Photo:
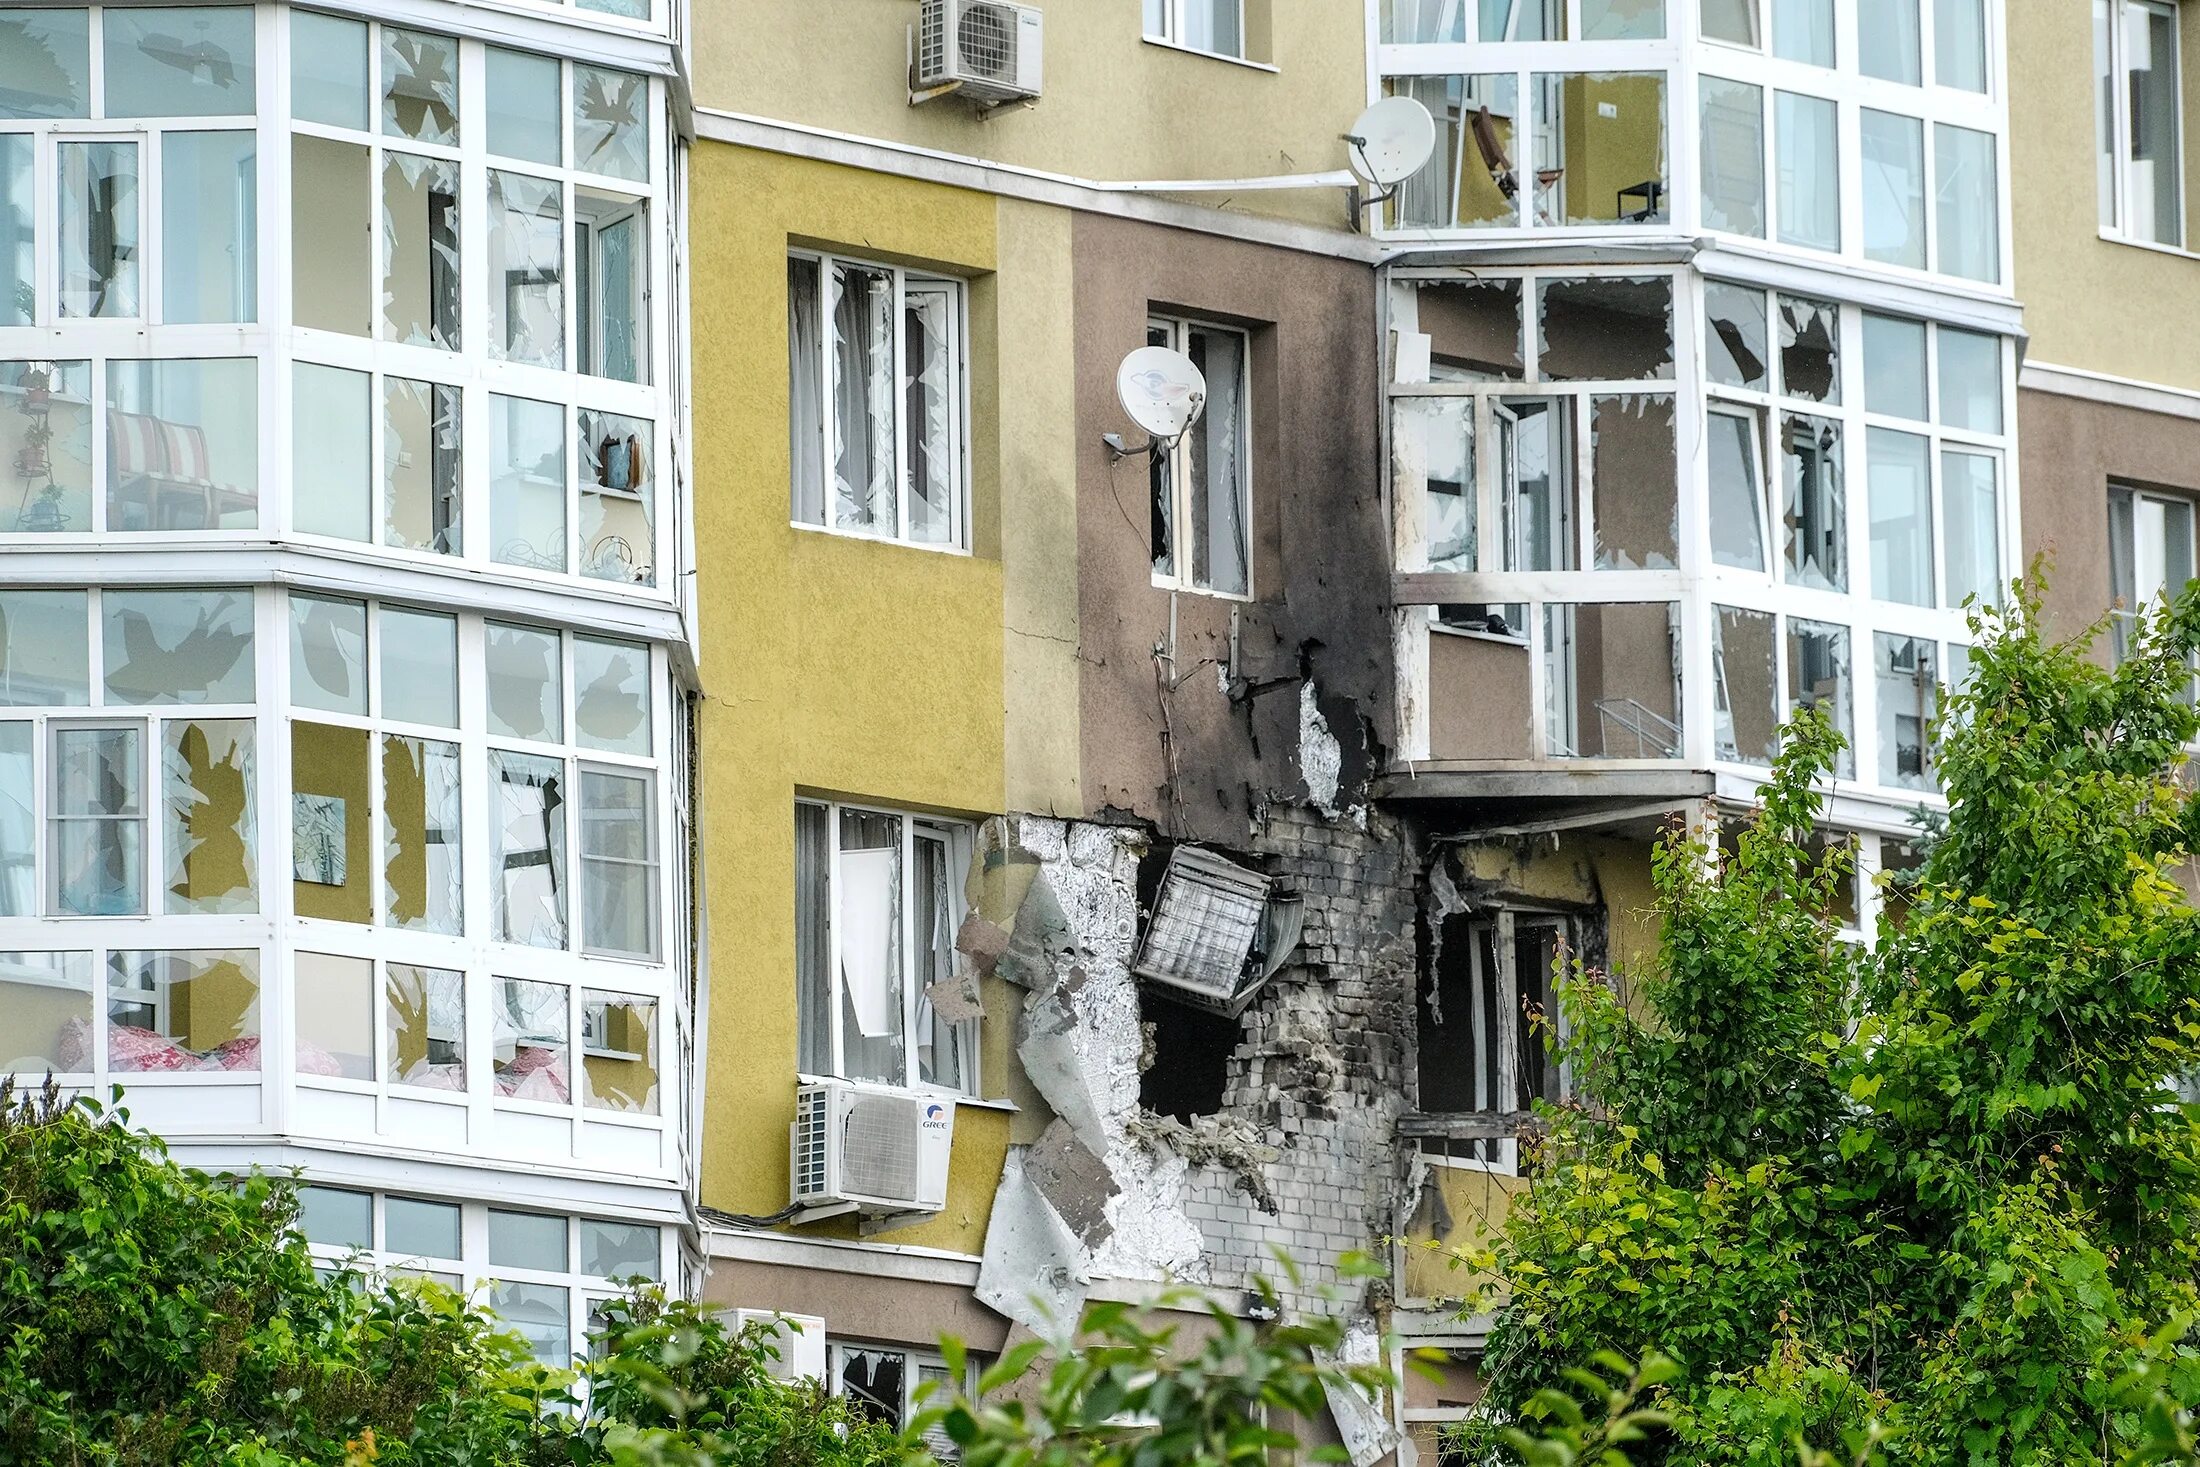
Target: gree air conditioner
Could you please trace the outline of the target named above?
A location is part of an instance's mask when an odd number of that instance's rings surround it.
[[[989,105],[1041,96],[1042,15],[1038,8],[999,0],[922,0],[913,91],[949,94]]]
[[[796,1118],[790,1130],[792,1205],[806,1208],[851,1204],[868,1213],[938,1212],[945,1207],[954,1118],[953,1097],[836,1080],[804,1084],[798,1091]]]

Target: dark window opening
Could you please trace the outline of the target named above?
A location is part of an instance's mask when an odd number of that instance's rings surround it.
[[[1219,1113],[1223,1107],[1230,1061],[1243,1036],[1241,1020],[1175,1003],[1142,986],[1140,993],[1141,1017],[1151,1028],[1151,1062],[1141,1077],[1140,1104],[1149,1111],[1187,1121]]]

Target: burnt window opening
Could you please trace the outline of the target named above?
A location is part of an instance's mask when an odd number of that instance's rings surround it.
[[[1146,1110],[1187,1122],[1220,1113],[1224,1106],[1230,1062],[1243,1036],[1241,1019],[1176,1003],[1147,987],[1140,986],[1141,1016],[1151,1035],[1151,1062],[1140,1078],[1140,1104]]]
[[[1537,1101],[1558,1103],[1568,1091],[1562,1065],[1550,1051],[1550,1038],[1561,1020],[1554,992],[1556,964],[1576,952],[1575,919],[1562,914],[1500,909],[1493,913],[1463,913],[1442,917],[1430,975],[1417,992],[1417,1106],[1424,1115],[1515,1117],[1531,1111]],[[1446,1156],[1496,1165],[1511,1164],[1513,1141],[1498,1135],[1455,1139],[1439,1148]]]

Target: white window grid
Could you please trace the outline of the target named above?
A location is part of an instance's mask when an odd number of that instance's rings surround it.
[[[1258,537],[1254,522],[1255,477],[1252,456],[1252,337],[1247,331],[1201,319],[1154,315],[1148,319],[1149,340],[1159,335],[1170,349],[1188,353],[1190,334],[1195,330],[1205,334],[1234,337],[1238,341],[1239,371],[1231,389],[1236,395],[1238,425],[1236,450],[1240,481],[1239,511],[1244,528],[1246,590],[1241,593],[1199,584],[1192,567],[1193,521],[1202,511],[1202,497],[1193,473],[1193,455],[1182,441],[1167,456],[1165,469],[1170,481],[1173,572],[1153,571],[1154,586],[1231,601],[1252,602],[1256,593]],[[1208,404],[1211,408],[1219,394],[1215,383],[1208,384]],[[1201,431],[1196,423],[1190,432]]]
[[[1248,35],[1245,0],[1143,0],[1143,28],[1146,39],[1164,42],[1170,45],[1235,60],[1249,60],[1250,39]],[[1226,10],[1235,16],[1236,50],[1195,46],[1192,40],[1191,10],[1194,6],[1207,10]]]
[[[27,723],[33,728],[36,911],[0,920],[0,953],[78,952],[90,955],[95,1067],[83,1077],[94,1090],[108,1082],[107,952],[253,952],[258,960],[259,1071],[111,1073],[134,1088],[264,1084],[272,1091],[288,1085],[375,1096],[384,1134],[395,1102],[467,1107],[478,1146],[497,1150],[489,1120],[491,1108],[560,1117],[623,1134],[666,1131],[679,1115],[678,1070],[671,1044],[681,998],[662,935],[672,930],[662,866],[669,796],[661,770],[670,727],[668,672],[662,649],[651,649],[651,755],[582,748],[575,740],[573,633],[560,634],[563,743],[540,743],[494,736],[497,745],[562,759],[567,772],[593,767],[648,777],[660,875],[653,885],[659,955],[646,959],[596,953],[583,947],[578,889],[578,783],[572,786],[566,832],[569,946],[562,951],[496,941],[491,927],[485,681],[481,674],[485,620],[472,614],[458,617],[458,729],[382,717],[379,600],[368,602],[370,633],[365,662],[369,715],[290,705],[290,609],[281,590],[243,589],[253,603],[255,702],[118,704],[105,695],[102,591],[86,592],[89,703],[0,709],[0,723]],[[161,724],[217,720],[252,722],[257,775],[249,796],[258,831],[256,913],[162,913]],[[119,725],[139,728],[147,915],[50,916],[51,857],[46,831],[53,796],[52,729]],[[372,812],[366,873],[376,921],[362,924],[292,915],[290,733],[295,721],[354,728],[366,732]],[[463,770],[461,835],[464,933],[442,934],[386,925],[386,828],[381,739],[386,734],[459,744]],[[460,972],[465,986],[469,1087],[462,1093],[388,1083],[384,972],[392,964]],[[298,1073],[295,1063],[297,989],[292,953],[373,960],[370,1047],[375,1059],[372,1082]],[[554,983],[567,995],[568,1099],[562,1104],[497,1095],[490,1079],[493,984],[502,977]],[[656,1113],[593,1107],[585,1097],[583,1028],[587,1004],[605,998],[655,1004]]]
[[[950,927],[958,929],[965,913],[962,881],[958,878],[969,862],[974,831],[966,824],[887,807],[803,799],[796,804],[824,812],[829,860],[827,891],[828,1030],[831,1048],[832,1075],[797,1074],[802,1084],[846,1075],[845,1040],[840,1019],[844,1006],[844,978],[841,955],[842,923],[837,920],[837,904],[843,888],[840,819],[843,812],[897,819],[901,834],[899,869],[902,883],[900,950],[906,1088],[977,1098],[984,1094],[979,1041],[981,1020],[961,1022],[967,1066],[964,1088],[957,1090],[920,1080],[917,1017],[924,990],[919,978],[914,877],[916,844],[920,839],[940,842],[947,865]]]
[[[1936,605],[1920,607],[1876,600],[1871,596],[1870,518],[1864,454],[1867,427],[1880,426],[1929,437],[1933,482],[1939,484],[1942,447],[1986,455],[1998,462],[1998,585],[2007,583],[2018,543],[2015,425],[2015,364],[2009,341],[2000,343],[2000,434],[1957,429],[1941,422],[1938,329],[1928,330],[1928,422],[1865,411],[1863,306],[1836,302],[1840,333],[1839,404],[1706,384],[1703,291],[1712,278],[1682,270],[1675,291],[1675,385],[1678,395],[1680,564],[1677,568],[1533,573],[1492,571],[1496,501],[1485,489],[1479,506],[1481,570],[1464,576],[1447,602],[1523,608],[1530,665],[1534,763],[1553,758],[1542,724],[1546,698],[1543,611],[1549,605],[1668,603],[1680,606],[1683,763],[1696,768],[1728,767],[1754,780],[1763,769],[1715,759],[1713,631],[1719,605],[1844,626],[1852,636],[1852,752],[1857,775],[1836,782],[1908,808],[1939,801],[1938,793],[1878,783],[1879,753],[1871,657],[1880,633],[1935,643],[1942,680],[1949,678],[1951,651],[1973,640],[1965,611],[1944,603],[1946,543],[1939,492],[1933,497]],[[1787,413],[1837,422],[1842,435],[1846,592],[1785,583],[1780,461],[1771,437],[1761,439],[1766,569],[1757,573],[1716,563],[1711,553],[1705,412],[1719,405],[1762,413],[1768,436]],[[1426,573],[1425,496],[1392,479],[1396,566],[1404,574]],[[1643,276],[1644,270],[1612,266],[1537,270],[1477,268],[1476,281],[1522,278],[1523,347],[1532,368],[1536,331],[1534,280],[1540,277]],[[1417,398],[1493,398],[1550,393],[1549,386],[1484,381],[1390,382],[1385,386],[1388,403]],[[1739,280],[1765,295],[1769,380],[1777,389],[1780,351],[1775,290]],[[1458,271],[1402,267],[1391,272],[1391,283],[1466,279]],[[1657,392],[1659,383],[1564,384],[1564,391]],[[1415,606],[1405,631],[1425,649],[1432,614]],[[1484,429],[1478,423],[1476,473],[1493,476]],[[1676,761],[1570,760],[1613,769]],[[1398,292],[1388,293],[1391,325],[1400,327]]]
[[[2096,150],[2105,142],[2114,152],[2098,182],[2103,236],[2180,251],[2189,247],[2189,221],[2192,206],[2185,174],[2187,134],[2183,76],[2186,60],[2182,25],[2187,12],[2178,0],[2092,0],[2096,28],[2105,23],[2112,82],[2105,115],[2095,118]],[[2177,238],[2156,242],[2135,226],[2133,204],[2125,175],[2132,148],[2132,120],[2127,68],[2129,63],[2127,17],[2135,12],[2166,12],[2172,16],[2173,45],[2171,94],[2178,99],[2175,129],[2177,151],[2176,172],[2182,190],[2188,191],[2179,211]],[[2103,100],[2096,97],[2094,107],[2100,108]],[[2105,123],[2107,137],[2099,135]]]
[[[1533,113],[1535,78],[1584,73],[1659,73],[1665,89],[1665,223],[1559,225],[1535,219],[1533,116],[1513,118],[1519,214],[1514,224],[1435,229],[1376,221],[1379,236],[1402,240],[1598,237],[1613,233],[1698,232],[1742,240],[1700,227],[1701,123],[1699,79],[1706,77],[1745,83],[1761,89],[1767,238],[1749,245],[1824,260],[1828,252],[1777,241],[1777,154],[1771,115],[1776,90],[1836,102],[1842,255],[1867,270],[1909,279],[1946,279],[1924,271],[1866,261],[1863,255],[1860,108],[1918,117],[1924,124],[1927,169],[1934,169],[1934,124],[1965,127],[1995,138],[1998,283],[1964,281],[1961,288],[2006,292],[2011,278],[2010,188],[2000,6],[1987,4],[1987,91],[1982,94],[1937,84],[1931,0],[1924,0],[1919,86],[1866,76],[1857,70],[1857,6],[1835,3],[1837,67],[1825,68],[1772,55],[1767,14],[1760,17],[1758,48],[1696,37],[1691,5],[1667,0],[1666,36],[1661,39],[1410,43],[1380,42],[1374,19],[1369,22],[1368,98],[1378,99],[1394,79],[1495,76],[1511,79],[1520,113]],[[1937,178],[1925,190],[1927,228],[1937,227]],[[1563,0],[1567,35],[1579,34],[1579,0]],[[1477,167],[1473,144],[1462,128],[1457,146],[1466,167]]]
[[[563,1217],[568,1266],[554,1271],[493,1263],[489,1246],[489,1204],[446,1197],[423,1198],[326,1186],[324,1190],[370,1201],[370,1244],[363,1246],[308,1239],[308,1249],[318,1266],[333,1271],[353,1270],[377,1277],[413,1275],[431,1278],[487,1304],[495,1283],[535,1284],[565,1289],[570,1356],[576,1360],[586,1353],[590,1323],[601,1303],[623,1296],[623,1287],[611,1279],[585,1271],[581,1245],[582,1226],[590,1219]],[[442,1257],[398,1253],[389,1246],[387,1220],[389,1201],[426,1201],[459,1209],[460,1256]],[[677,1244],[660,1229],[660,1253],[655,1266],[658,1282],[676,1278]],[[609,1218],[602,1221],[624,1224],[631,1219]]]
[[[108,120],[103,112],[102,7],[91,7],[91,118],[2,120],[0,132],[35,138],[35,325],[0,328],[0,362],[85,361],[92,369],[92,495],[95,516],[104,516],[108,447],[102,403],[109,360],[243,357],[257,362],[258,523],[249,529],[126,532],[125,542],[319,537],[297,532],[286,485],[296,450],[310,456],[315,425],[293,421],[292,361],[370,373],[369,539],[348,551],[435,568],[458,560],[522,579],[616,587],[616,594],[670,601],[675,596],[678,507],[672,398],[670,360],[666,319],[670,219],[662,184],[669,165],[664,84],[651,78],[643,117],[649,132],[647,178],[631,180],[488,154],[484,42],[450,37],[460,54],[460,146],[450,147],[379,133],[382,21],[368,20],[370,127],[356,130],[290,118],[289,6],[255,7],[256,115]],[[565,571],[495,562],[489,533],[491,393],[557,404],[566,411],[569,545],[577,542],[581,457],[573,423],[578,411],[595,410],[648,423],[653,510],[653,585],[588,579],[570,550]],[[163,323],[160,149],[167,134],[257,130],[254,320],[229,324]],[[443,159],[461,169],[461,352],[381,339],[381,158],[391,152]],[[291,140],[311,135],[369,147],[369,283],[375,339],[292,326]],[[129,318],[58,317],[58,204],[54,149],[75,140],[135,141],[140,148],[138,261],[142,312]],[[492,169],[557,180],[563,209],[566,370],[493,360],[488,353],[488,174]],[[460,391],[463,556],[382,544],[385,429],[381,395],[385,377],[440,384]],[[578,332],[573,240],[574,200],[581,195],[629,199],[648,211],[640,385],[572,370]],[[560,64],[561,156],[572,160],[574,61]],[[91,533],[26,535],[26,542],[56,549],[115,537],[98,517]]]
[[[891,541],[918,550],[970,553],[971,457],[970,434],[972,382],[967,282],[954,276],[910,269],[869,258],[795,249],[788,258],[815,263],[818,274],[819,349],[815,363],[820,441],[817,449],[824,523],[792,518],[795,529]],[[896,523],[890,532],[840,524],[834,481],[838,421],[833,392],[833,327],[830,300],[832,271],[837,264],[891,275],[896,295],[893,310],[894,382],[905,385],[911,381],[904,324],[910,287],[945,289],[949,298],[951,384],[948,431],[956,485],[950,497],[950,532],[943,542],[914,539],[910,532],[911,494],[905,391],[894,396],[894,427]]]
[[[893,1426],[905,1430],[920,1411],[947,1404],[947,1392],[958,1390],[974,1398],[981,1364],[974,1357],[966,1362],[964,1379],[957,1381],[943,1356],[936,1351],[887,1343],[875,1343],[832,1337],[827,1341],[828,1389],[833,1396],[848,1398],[851,1394],[843,1378],[851,1355],[864,1354],[898,1356],[902,1361],[902,1397]],[[954,1461],[960,1454],[944,1433],[936,1430],[927,1434],[928,1444],[941,1461]],[[939,1389],[924,1396],[923,1386],[939,1381]]]

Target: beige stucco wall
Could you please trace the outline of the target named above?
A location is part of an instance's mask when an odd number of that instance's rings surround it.
[[[2015,289],[2024,306],[2030,360],[2200,390],[2200,259],[2106,240],[2099,237],[2094,122],[2092,8],[2076,0],[2007,0]],[[2191,195],[2195,114],[2200,105],[2200,68],[2191,64],[2189,50],[2200,27],[2187,22],[2185,84],[2188,242],[2200,242]]]
[[[908,101],[909,38],[921,11],[913,0],[696,0],[692,25],[695,99],[698,105],[1099,180],[1225,179],[1341,168],[1347,160],[1339,138],[1365,103],[1365,13],[1361,4],[1337,0],[1260,0],[1247,5],[1253,49],[1266,53],[1273,66],[1251,66],[1146,42],[1137,0],[1057,0],[1044,6],[1044,97],[985,114],[951,97],[912,107]],[[1204,196],[1219,206],[1337,226],[1347,222],[1344,194],[1335,189]]]

